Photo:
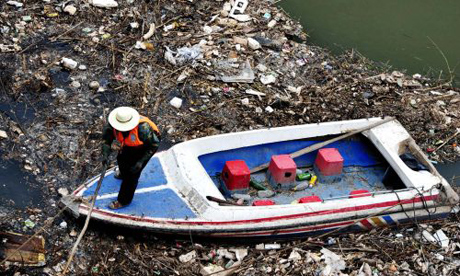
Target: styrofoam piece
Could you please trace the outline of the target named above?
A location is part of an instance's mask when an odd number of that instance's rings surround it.
[[[431,243],[435,243],[436,241],[436,240],[433,235],[426,230],[425,229],[422,233],[423,237],[429,242]]]
[[[433,235],[439,245],[443,248],[447,248],[449,245],[449,239],[445,234],[442,229],[438,229],[440,230],[436,231],[434,235]]]
[[[69,69],[73,69],[77,68],[78,62],[72,59],[63,57],[61,61],[62,61],[63,66]]]
[[[171,105],[176,108],[179,109],[181,108],[183,100],[177,97],[174,97],[170,102]]]
[[[245,11],[248,5],[248,0],[236,0],[230,11],[229,16],[232,17],[236,15],[239,15],[244,14]]]
[[[118,3],[116,1],[112,0],[93,0],[90,2],[93,6],[101,8],[111,8],[118,7]]]

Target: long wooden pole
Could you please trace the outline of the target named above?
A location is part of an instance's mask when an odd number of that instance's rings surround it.
[[[104,164],[102,170],[101,175],[98,181],[96,189],[94,193],[92,202],[86,218],[84,226],[79,235],[73,247],[69,256],[66,264],[60,276],[65,276],[67,272],[72,261],[78,246],[88,227],[92,212],[98,195],[98,193],[101,187],[103,179],[104,179],[108,164]]]
[[[392,117],[388,117],[383,120],[367,126],[344,134],[329,140],[315,144],[297,151],[289,154],[292,158],[295,158],[300,156],[311,152],[321,148],[332,143],[343,139],[362,132],[373,128],[383,124],[391,121],[395,119]],[[260,171],[269,167],[269,162],[263,164],[251,169],[250,172],[253,173]]]

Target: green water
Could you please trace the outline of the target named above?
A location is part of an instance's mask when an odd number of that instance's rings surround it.
[[[441,1],[427,0],[388,0],[384,1],[368,0],[283,0],[279,5],[294,18],[300,21],[309,36],[309,43],[325,47],[338,54],[345,50],[355,49],[369,59],[388,64],[396,70],[406,70],[410,74],[420,73],[438,77],[440,72],[449,73],[448,62],[450,71],[454,71],[454,85],[460,87],[460,0],[445,0]],[[456,176],[460,176],[460,161],[448,164],[440,164],[436,167],[444,177],[450,181]],[[456,178],[452,183],[460,186],[460,179]],[[447,63],[442,55],[441,51],[445,56]],[[443,74],[445,78],[450,74]]]
[[[335,53],[339,53],[345,50],[353,48],[372,60],[386,63],[399,70],[407,69],[409,74],[420,73],[438,77],[440,71],[445,73],[449,72],[445,59],[435,45],[443,52],[449,64],[451,71],[455,71],[455,85],[460,87],[460,1],[454,0],[435,1],[431,0],[388,0],[384,1],[368,0],[284,0],[279,4],[294,18],[299,19],[309,36],[309,42],[321,46],[328,48]]]

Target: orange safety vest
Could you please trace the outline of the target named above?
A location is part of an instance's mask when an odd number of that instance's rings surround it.
[[[113,128],[114,134],[119,143],[120,142],[123,148],[123,146],[135,147],[140,146],[144,144],[139,138],[138,133],[139,124],[145,123],[145,122],[149,124],[152,128],[158,137],[159,135],[159,130],[155,123],[154,123],[149,119],[147,117],[141,116],[140,117],[139,123],[135,128],[130,131],[128,136],[125,139],[122,133],[123,132],[118,131],[114,129]]]

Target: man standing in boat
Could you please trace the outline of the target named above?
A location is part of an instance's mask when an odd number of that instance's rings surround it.
[[[122,181],[117,200],[112,202],[108,207],[112,209],[117,209],[125,206],[131,203],[142,171],[151,157],[154,155],[158,148],[161,139],[159,130],[155,123],[154,123],[146,117],[142,116],[134,109],[130,107],[117,107],[108,115],[108,124],[104,127],[103,134],[103,144],[102,149],[104,165],[108,163],[108,158],[112,150],[118,151],[117,160],[119,169],[115,173],[115,178],[122,179]]]

